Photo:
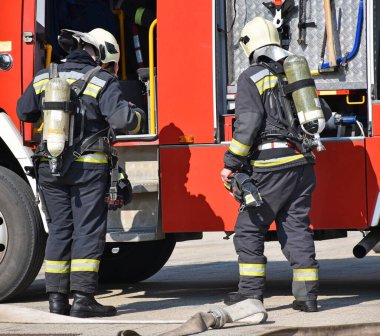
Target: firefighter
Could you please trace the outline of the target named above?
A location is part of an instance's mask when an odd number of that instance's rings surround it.
[[[235,229],[234,244],[238,257],[240,278],[238,292],[228,294],[224,300],[227,305],[233,304],[248,298],[263,300],[267,259],[264,254],[264,239],[271,223],[276,222],[278,238],[283,253],[293,267],[293,280],[292,289],[294,297],[293,309],[308,312],[317,312],[318,269],[312,232],[309,226],[309,213],[312,193],[315,187],[314,158],[311,148],[306,150],[294,140],[299,138],[299,134],[290,135],[292,130],[284,112],[283,100],[279,95],[278,81],[284,76],[283,61],[291,54],[280,46],[279,35],[272,22],[258,16],[244,26],[241,34],[240,44],[249,60],[250,65],[240,76],[237,83],[236,119],[232,142],[224,157],[224,168],[221,172],[221,178],[225,184],[230,184],[232,173],[244,170],[249,171],[252,180],[258,189],[265,204],[239,212]]]
[[[60,44],[69,54],[64,63],[58,65],[58,75],[71,83],[81,78],[90,71],[98,67],[83,92],[79,114],[83,114],[76,140],[77,146],[69,156],[64,157],[63,166],[70,160],[67,170],[58,174],[52,174],[49,157],[44,150],[38,165],[38,182],[40,194],[45,206],[49,232],[45,256],[45,268],[46,290],[49,296],[49,308],[51,313],[81,317],[95,317],[112,316],[116,314],[116,308],[112,306],[104,306],[97,302],[94,297],[98,283],[98,270],[105,243],[107,212],[105,197],[109,187],[110,171],[110,153],[106,151],[108,140],[101,131],[109,128],[134,134],[140,130],[144,116],[144,112],[123,99],[116,75],[118,68],[120,50],[117,42],[113,35],[102,29],[98,28],[86,33],[62,30],[59,38]],[[17,112],[19,119],[26,122],[37,122],[41,116],[47,84],[49,80],[49,71],[45,69],[39,72],[18,101]],[[78,149],[90,138],[92,145],[88,146],[83,153]],[[69,304],[69,292],[73,292],[73,304]],[[95,134],[103,135],[94,141]],[[74,128],[78,128],[78,122],[76,118]]]

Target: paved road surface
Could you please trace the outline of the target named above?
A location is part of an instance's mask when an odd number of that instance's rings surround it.
[[[47,304],[44,292],[44,280],[42,271],[33,284],[22,296],[10,303],[0,305],[0,334],[33,334],[54,335],[71,334],[87,336],[94,335],[115,336],[119,330],[130,329],[138,331],[142,336],[152,336],[175,328],[179,324],[168,324],[172,321],[184,321],[199,311],[207,311],[211,307],[221,305],[225,293],[236,290],[238,270],[232,240],[224,241],[222,233],[206,233],[204,240],[179,243],[167,265],[155,276],[142,283],[128,286],[112,285],[102,288],[97,298],[104,304],[117,305],[119,313],[112,323],[98,318],[97,323],[85,324],[81,323],[69,324],[43,323],[54,314],[44,314],[47,310]],[[265,297],[265,305],[269,313],[268,321],[262,325],[233,324],[222,330],[211,330],[201,334],[210,336],[223,335],[254,335],[264,331],[286,326],[310,326],[374,322],[380,322],[380,257],[372,252],[366,258],[359,260],[352,257],[352,248],[361,238],[360,232],[350,233],[348,238],[317,242],[317,253],[321,266],[320,276],[321,280],[320,312],[311,314],[293,311],[290,306],[293,299],[291,295],[291,282],[292,272],[281,252],[277,242],[266,243],[266,254],[269,260],[267,271],[267,291]],[[164,323],[141,324],[144,320]],[[20,323],[20,321],[34,322],[30,324]],[[138,324],[126,324],[133,321],[138,321]]]

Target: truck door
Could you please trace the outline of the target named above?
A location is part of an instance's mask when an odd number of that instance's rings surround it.
[[[180,129],[183,135],[192,137],[192,143],[214,143],[214,84],[213,80],[214,66],[214,33],[213,20],[214,14],[213,1],[196,0],[189,2],[176,2],[158,1],[158,69],[159,73],[158,80],[159,95],[158,104],[158,112],[159,132],[165,129],[160,139],[160,144],[180,144],[174,128]],[[167,131],[170,124],[174,131]]]
[[[45,45],[43,40],[45,31],[45,0],[39,0],[35,1],[24,1],[22,20],[22,44],[22,69],[21,78],[22,90],[21,94],[33,80],[34,74],[46,65],[46,57],[50,54],[47,52],[45,57]],[[23,123],[22,124],[24,142],[26,145],[35,143],[33,132],[33,124]]]
[[[4,0],[1,4],[0,19],[0,82],[3,83],[0,92],[0,110],[6,111],[11,117],[14,123],[19,127],[19,122],[15,112],[16,102],[22,91],[22,81],[21,83],[22,74],[21,70],[23,65],[22,50],[23,46],[21,38],[22,34],[23,24],[22,18],[24,9],[21,1]],[[6,88],[13,88],[10,90]]]

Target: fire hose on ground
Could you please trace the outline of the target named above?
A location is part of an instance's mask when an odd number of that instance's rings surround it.
[[[264,323],[267,319],[268,315],[261,301],[254,299],[248,299],[227,307],[216,307],[207,312],[198,312],[183,324],[177,328],[159,335],[160,336],[180,336],[193,335],[208,330],[209,328],[216,329],[223,328],[224,324],[240,321],[246,319],[247,323],[254,324]],[[118,336],[140,336],[139,334],[131,330],[119,331]]]

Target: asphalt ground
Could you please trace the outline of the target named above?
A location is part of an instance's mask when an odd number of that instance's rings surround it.
[[[118,315],[111,318],[101,318],[88,320],[63,317],[48,313],[48,307],[44,290],[44,277],[42,269],[36,280],[24,294],[11,302],[0,304],[0,335],[95,335],[114,336],[121,330],[134,330],[143,336],[154,336],[177,327],[197,312],[206,312],[211,308],[223,305],[223,299],[226,293],[237,290],[238,269],[232,240],[223,240],[224,233],[205,233],[203,240],[178,243],[171,258],[165,267],[153,277],[139,284],[127,285],[113,284],[101,288],[97,299],[103,304],[117,305]],[[352,248],[362,237],[360,232],[353,232],[346,238],[316,242],[317,257],[320,262],[320,283],[319,313],[305,313],[292,310],[291,305],[293,299],[291,292],[292,271],[283,255],[277,242],[266,242],[266,254],[269,261],[267,269],[267,286],[264,303],[269,315],[268,319],[264,324],[254,325],[247,323],[227,324],[224,329],[204,331],[201,335],[227,335],[231,336],[255,335],[287,326],[300,327],[380,322],[380,256],[371,251],[365,259],[355,259],[352,254]]]

